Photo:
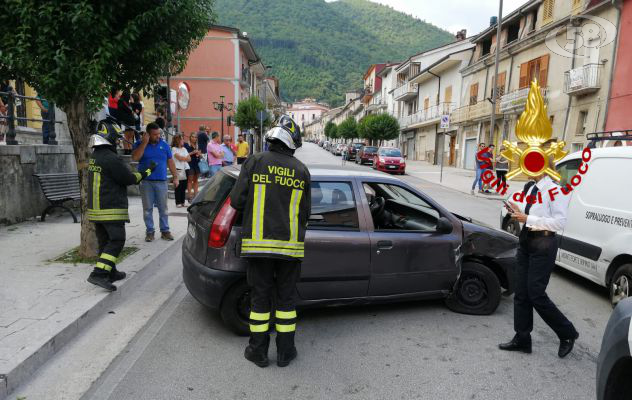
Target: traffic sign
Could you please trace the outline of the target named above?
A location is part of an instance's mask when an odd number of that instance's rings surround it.
[[[257,119],[260,123],[264,122],[267,116],[267,115],[266,111],[258,111],[257,114]]]
[[[445,129],[451,128],[450,127],[450,116],[449,114],[441,115],[440,128]]]

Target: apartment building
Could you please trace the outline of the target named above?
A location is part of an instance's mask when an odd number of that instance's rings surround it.
[[[364,105],[364,115],[384,112],[386,108],[386,104],[383,100],[382,93],[382,79],[380,72],[385,68],[386,64],[372,64],[368,69],[364,76],[364,90],[362,94],[361,101]]]
[[[457,147],[456,139],[443,140],[445,135],[456,137],[456,133],[439,129],[441,115],[449,115],[459,102],[459,97],[452,94],[461,92],[461,77],[458,71],[469,63],[473,47],[472,43],[465,39],[465,32],[461,31],[457,36],[458,41],[414,55],[393,69],[391,79],[396,79],[392,95],[395,102],[394,114],[399,120],[402,133],[399,144],[403,152],[409,159],[428,161],[437,164],[447,144],[447,162],[455,163]]]
[[[317,102],[315,99],[307,98],[301,101],[290,104],[287,109],[287,113],[299,124],[303,127],[303,128],[321,117],[321,115],[330,109],[328,105]]]
[[[278,92],[278,80],[272,77],[264,79],[266,69],[248,36],[237,28],[213,25],[195,50],[190,54],[186,67],[179,75],[170,77],[170,87],[175,90],[181,82],[186,82],[190,89],[190,103],[186,110],[177,109],[173,120],[180,120],[180,130],[186,132],[196,131],[200,125],[208,125],[212,130],[236,136],[239,130],[236,126],[227,126],[227,118],[231,113],[225,109],[223,118],[221,112],[213,107],[213,102],[219,102],[222,95],[226,104],[231,104],[234,111],[240,101],[254,95],[263,98],[265,92],[267,106],[270,110],[280,103]]]
[[[548,112],[553,128],[553,140],[565,140],[571,151],[580,150],[586,143],[585,133],[603,129],[615,48],[614,44],[601,39],[609,32],[603,27],[595,29],[594,17],[609,24],[616,24],[616,10],[609,1],[585,0],[537,0],[526,3],[503,18],[500,40],[496,39],[497,23],[493,18],[489,27],[471,40],[476,45],[471,64],[461,70],[462,80],[460,100],[463,105],[452,112],[451,121],[459,126],[457,139],[462,151],[457,165],[472,170],[475,166],[474,156],[477,143],[495,144],[497,149],[504,139],[516,141],[515,128],[517,120],[524,109],[530,82],[537,78],[548,108]],[[498,82],[494,83],[494,61],[499,41],[500,55]],[[497,88],[495,107],[496,118],[491,130],[492,92],[494,84]]]

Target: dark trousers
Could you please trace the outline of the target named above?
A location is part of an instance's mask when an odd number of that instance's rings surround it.
[[[176,205],[185,203],[186,191],[187,185],[187,181],[186,179],[184,180],[179,180],[179,185],[175,188],[174,192],[175,196],[175,201]]]
[[[50,122],[46,121],[47,122],[42,122],[42,126],[41,128],[42,130],[43,144],[47,144],[49,143],[50,133]],[[50,110],[45,112],[42,109],[41,114],[42,121],[43,120],[49,120],[50,114]]]
[[[125,228],[125,221],[117,222],[95,223],[96,236],[97,238],[99,253],[99,258],[95,267],[95,271],[106,272],[108,273],[115,269],[119,256],[123,249],[126,237]]]
[[[251,310],[250,319],[251,345],[262,342],[261,335],[269,335],[269,324],[274,306],[275,327],[277,332],[277,351],[282,352],[287,351],[294,347],[294,337],[296,326],[296,316],[295,303],[296,283],[300,276],[301,262],[269,258],[250,258],[247,273],[247,280],[251,290]]]
[[[533,329],[533,308],[537,311],[541,318],[550,326],[560,339],[569,339],[577,337],[577,332],[572,324],[555,305],[546,294],[546,290],[554,264],[558,247],[558,239],[555,235],[531,237],[523,233],[517,255],[517,262],[515,276],[514,316],[514,328],[519,337],[528,340]]]
[[[501,187],[506,186],[506,175],[508,171],[504,170],[497,170],[496,173],[498,183]]]

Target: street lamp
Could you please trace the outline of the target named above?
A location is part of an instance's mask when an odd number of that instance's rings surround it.
[[[233,103],[226,103],[224,102],[225,96],[220,96],[220,102],[213,102],[213,108],[216,110],[221,112],[221,133],[222,139],[223,141],[224,133],[224,110],[229,111],[233,110]]]

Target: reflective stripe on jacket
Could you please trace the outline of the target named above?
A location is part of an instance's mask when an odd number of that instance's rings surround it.
[[[121,157],[117,154],[112,146],[98,146],[94,150],[90,159],[88,169],[89,176],[88,209],[87,214],[88,220],[95,222],[120,221],[129,221],[127,190],[128,185],[138,184],[151,171],[139,172],[132,172]]]
[[[238,181],[230,194],[231,206],[243,213],[241,256],[246,257],[269,257],[289,259],[304,258],[304,239],[311,206],[310,175],[306,166],[293,156],[290,150],[279,144],[272,144],[269,151],[257,154],[248,158],[242,166]]]

